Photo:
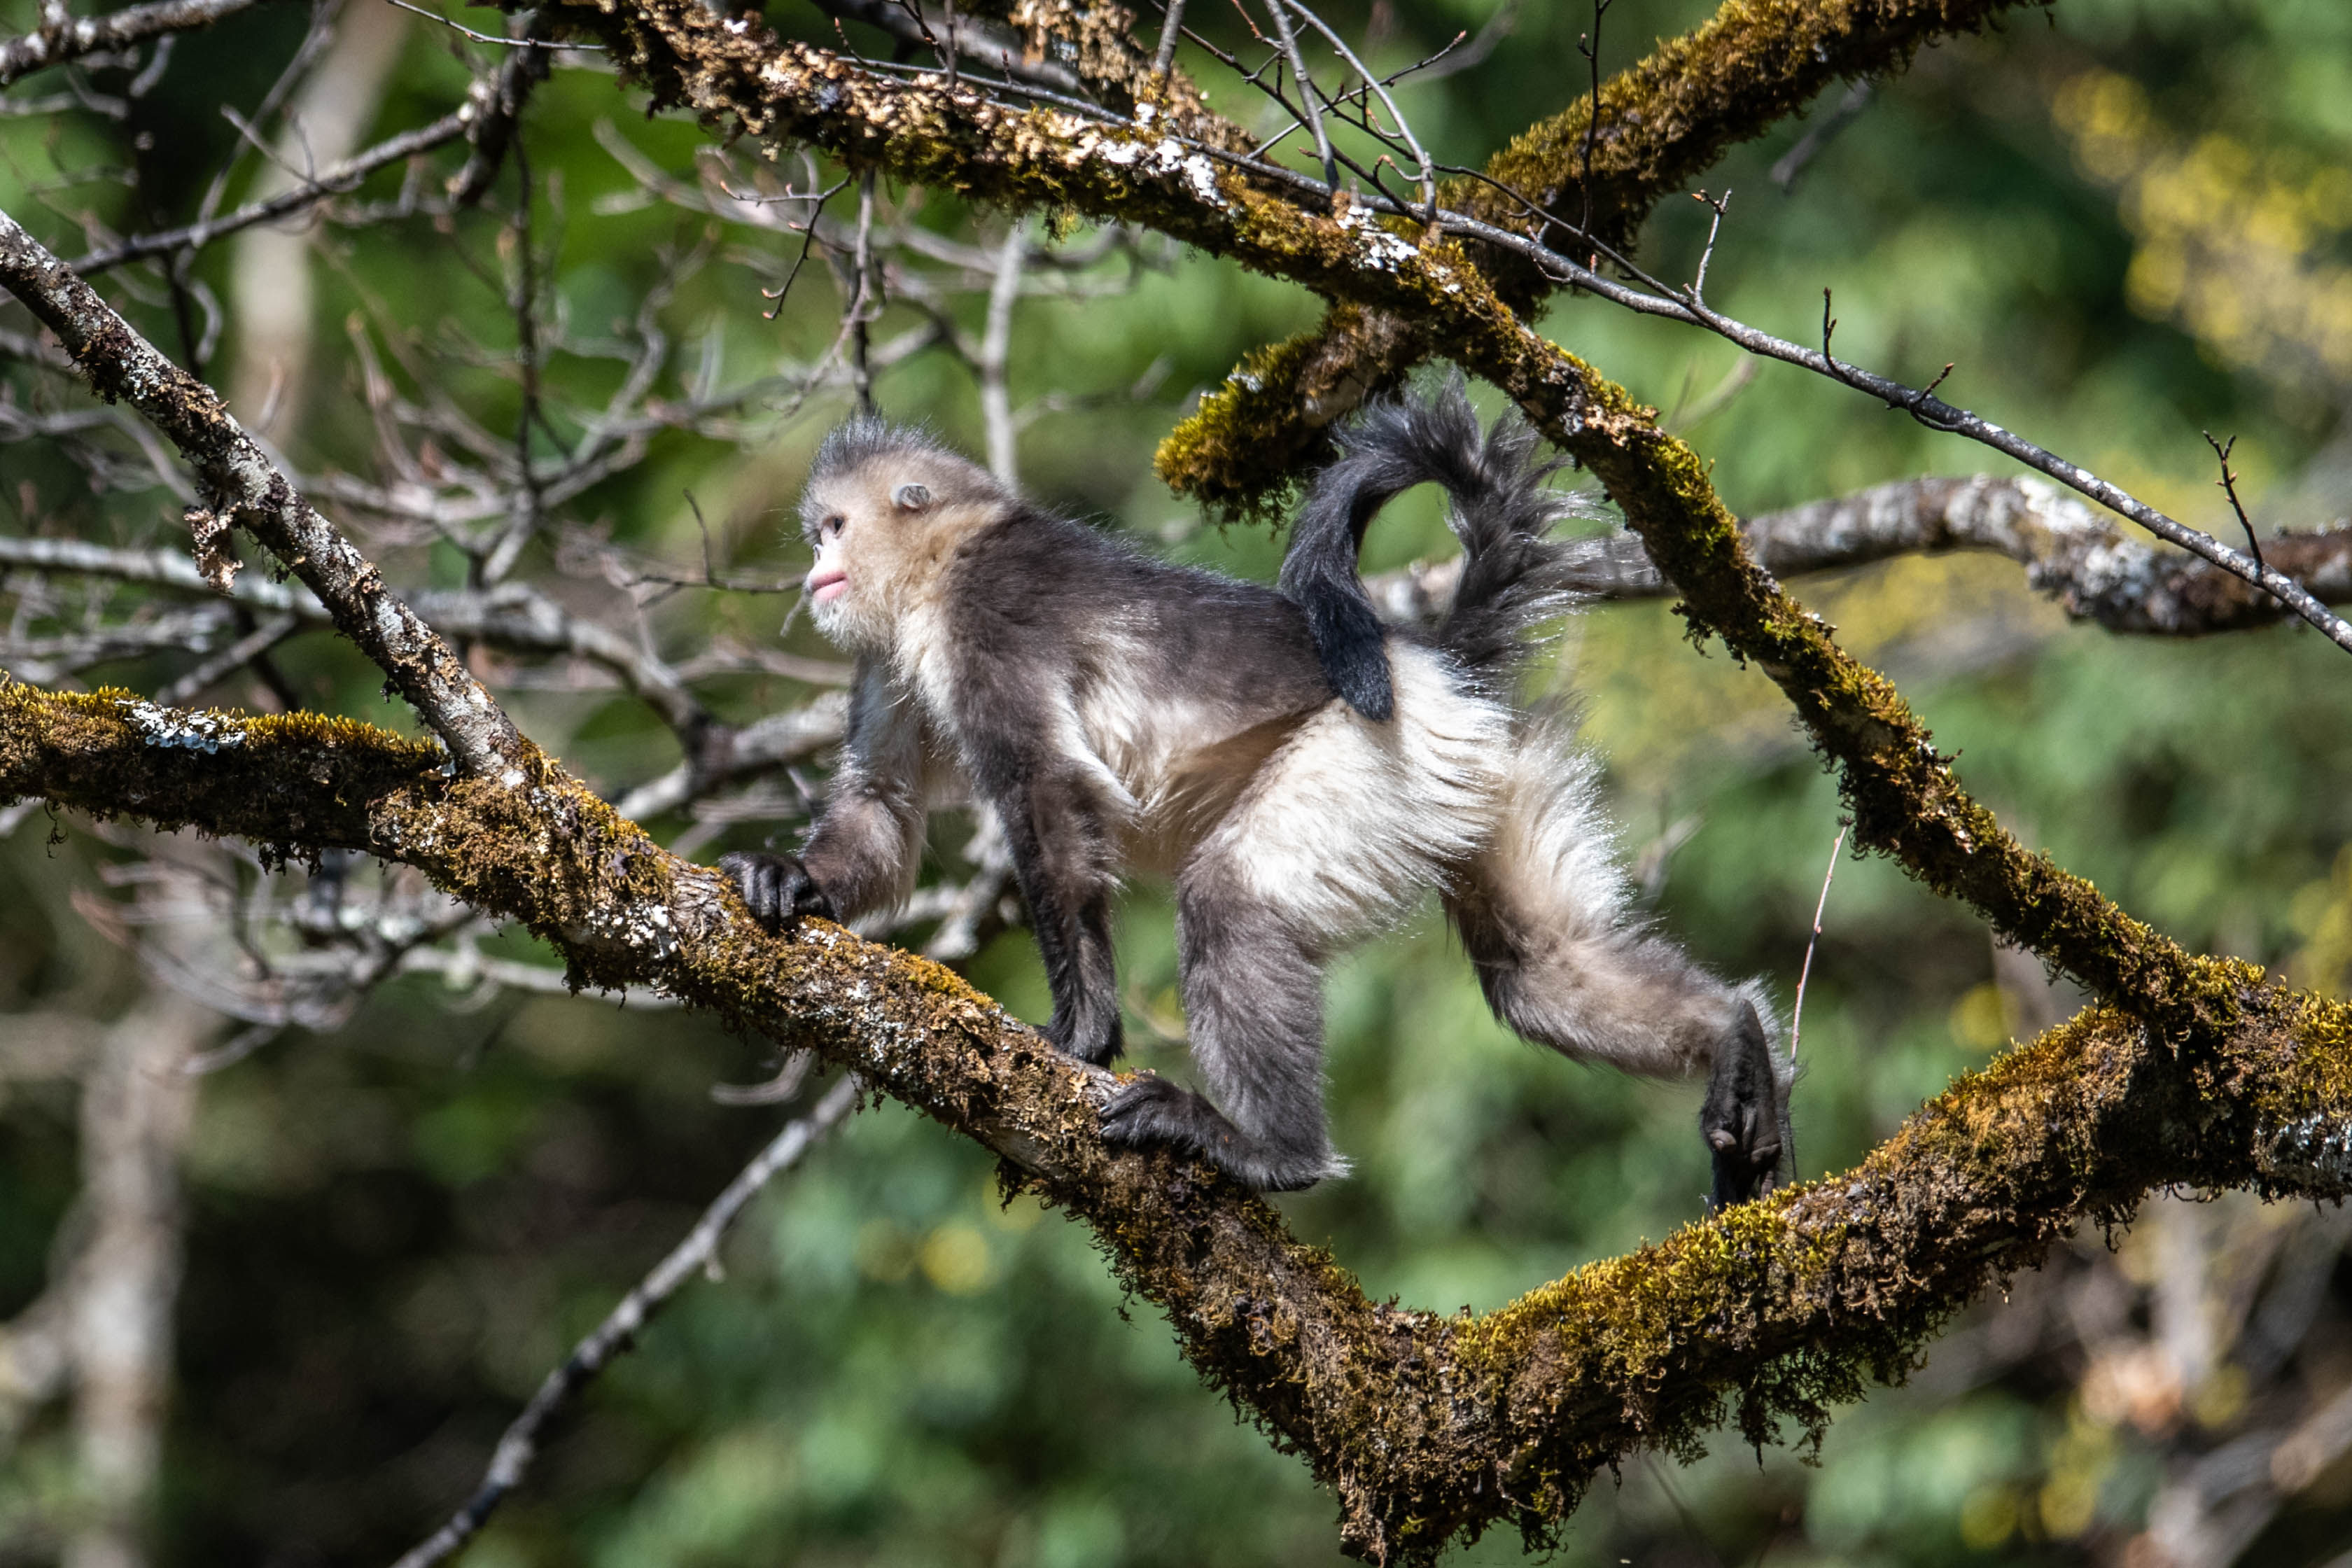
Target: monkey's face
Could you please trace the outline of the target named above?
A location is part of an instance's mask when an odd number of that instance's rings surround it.
[[[828,638],[851,650],[885,652],[894,645],[905,618],[932,603],[955,544],[991,514],[992,489],[975,469],[945,454],[916,451],[879,456],[845,471],[822,475],[813,480],[802,504],[804,531],[815,558],[805,582],[814,623]]]

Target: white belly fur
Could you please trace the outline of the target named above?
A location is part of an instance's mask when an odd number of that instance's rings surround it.
[[[1336,942],[1391,921],[1425,890],[1444,883],[1493,832],[1515,720],[1507,706],[1468,693],[1444,655],[1414,645],[1392,644],[1390,652],[1396,711],[1385,724],[1367,720],[1337,698],[1303,717],[1247,773],[1217,791],[1201,782],[1216,771],[1198,764],[1198,750],[1231,741],[1230,726],[1179,702],[1142,702],[1139,694],[1094,705],[1086,727],[1108,773],[1117,778],[1133,816],[1129,835],[1139,864],[1176,872],[1193,860],[1218,863],[1256,898]]]

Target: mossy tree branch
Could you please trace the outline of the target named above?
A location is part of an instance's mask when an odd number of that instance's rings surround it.
[[[1651,54],[1601,85],[1597,110],[1591,94],[1531,127],[1487,162],[1482,181],[1458,177],[1441,187],[1442,205],[1530,237],[1552,227],[1505,190],[1549,209],[1622,254],[1632,255],[1640,227],[1656,204],[1712,166],[1731,146],[1761,134],[1836,80],[1900,72],[1925,41],[1982,30],[2008,10],[2049,0],[1730,0],[1696,31],[1661,43]],[[1370,395],[1391,387],[1434,350],[1416,318],[1339,301],[1316,328],[1250,356],[1220,395],[1223,406],[1174,432],[1158,455],[1157,470],[1167,484],[1232,517],[1273,516],[1298,471],[1324,452],[1326,427]],[[1555,286],[1518,258],[1482,251],[1475,258],[1514,310],[1530,311]],[[1251,431],[1245,442],[1219,438],[1234,426]]]
[[[1109,1153],[1095,1131],[1099,1074],[1064,1058],[948,970],[813,921],[784,940],[761,933],[713,873],[676,858],[551,764],[521,789],[441,773],[438,751],[347,720],[167,715],[124,693],[66,694],[0,685],[0,795],[34,795],[87,811],[247,837],[286,851],[351,848],[416,867],[448,894],[525,924],[560,952],[583,986],[651,985],[793,1047],[805,1047],[1007,1157],[1010,1176],[1090,1223],[1126,1282],[1165,1309],[1194,1365],[1300,1453],[1341,1500],[1346,1544],[1377,1562],[1413,1563],[1499,1521],[1545,1539],[1599,1471],[1640,1447],[1687,1453],[1728,1413],[1759,1443],[1786,1417],[1818,1431],[1830,1405],[1906,1368],[1927,1335],[1989,1281],[2031,1263],[2082,1215],[2118,1215],[2155,1184],[2238,1185],[2324,1199],[2352,1187],[2352,1010],[2272,987],[2245,965],[2216,964],[2240,994],[2237,1022],[2185,1051],[2117,1011],[2095,1009],[1953,1087],[1853,1170],[1686,1228],[1657,1246],[1588,1267],[1485,1316],[1451,1318],[1372,1302],[1326,1254],[1299,1245],[1264,1203],[1167,1154]]]

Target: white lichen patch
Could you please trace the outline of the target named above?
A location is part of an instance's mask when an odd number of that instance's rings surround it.
[[[2352,1124],[2312,1113],[2285,1124],[2263,1130],[2257,1138],[2258,1167],[2264,1176],[2288,1183],[2311,1194],[2352,1192]]]
[[[617,947],[657,960],[669,958],[677,952],[679,942],[667,908],[658,901],[642,900],[610,909],[597,908],[585,922],[566,931],[565,935],[577,945],[607,948]]]
[[[142,699],[120,699],[117,705],[126,710],[126,718],[150,745],[200,751],[209,754],[241,744],[246,737],[243,724],[213,711],[165,709]]]
[[[1113,133],[1106,136],[1098,127],[1087,126],[1073,136],[1074,150],[1079,161],[1093,155],[1116,166],[1169,178],[1181,178],[1195,197],[1220,211],[1229,206],[1218,187],[1216,163],[1204,154],[1188,152],[1181,142],[1169,136],[1151,142]]]
[[[1381,225],[1370,209],[1349,203],[1341,205],[1334,215],[1334,222],[1343,230],[1358,236],[1365,265],[1375,269],[1394,272],[1421,255],[1416,247]]]

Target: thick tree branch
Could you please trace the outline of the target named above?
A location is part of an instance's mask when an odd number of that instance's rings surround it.
[[[2104,513],[2036,479],[1979,476],[1895,481],[1848,496],[1751,518],[1741,524],[1748,548],[1763,569],[1782,577],[1865,564],[1908,553],[1969,551],[2000,553],[2025,566],[2030,586],[2057,600],[2069,616],[2117,632],[2192,637],[2274,624],[2289,616],[2280,601],[2196,557],[2164,552],[2123,532]],[[2265,555],[2326,604],[2352,603],[2352,524],[2277,536],[2266,545]],[[1592,540],[1575,566],[1574,589],[1595,599],[1655,598],[1679,592],[1656,569],[1637,535],[1619,534]],[[1382,614],[1399,622],[1434,618],[1451,605],[1461,562],[1454,557],[1375,575],[1366,583]]]
[[[1601,1469],[1638,1447],[1685,1451],[1729,1409],[1757,1441],[1784,1415],[1815,1425],[1871,1377],[1898,1374],[1927,1334],[1991,1279],[2030,1263],[2081,1215],[2121,1213],[2152,1184],[2240,1185],[2326,1199],[2352,1188],[2352,1009],[2268,986],[2246,965],[2205,960],[2238,1001],[2234,1023],[2190,1040],[2164,1037],[2114,1011],[2093,1011],[1956,1086],[1854,1171],[1688,1227],[1657,1247],[1582,1269],[1483,1318],[1449,1318],[1370,1302],[1327,1255],[1297,1244],[1266,1205],[1165,1153],[1110,1155],[1096,1133],[1095,1098],[1107,1077],[1068,1060],[940,966],[813,921],[784,940],[761,935],[712,872],[677,861],[571,781],[551,771],[523,791],[440,773],[434,750],[348,721],[170,715],[117,692],[78,697],[0,686],[0,791],[283,846],[353,848],[417,867],[449,895],[524,923],[555,945],[582,985],[649,984],[828,1059],[1008,1157],[1022,1181],[1093,1225],[1128,1280],[1167,1310],[1194,1363],[1305,1455],[1344,1502],[1350,1547],[1380,1561],[1423,1561],[1444,1542],[1507,1521],[1541,1536]]]
[[[484,772],[525,756],[530,750],[501,710],[448,647],[384,584],[379,572],[301,497],[223,405],[217,395],[165,358],[109,308],[92,289],[5,214],[0,214],[0,279],[62,342],[93,388],[107,402],[124,401],[173,442],[195,471],[219,520],[244,525],[330,609],[339,628],[379,666],[467,772]],[[214,521],[191,514],[194,525]]]
[[[2048,0],[1728,0],[1696,31],[1662,43],[1651,55],[1602,85],[1591,147],[1590,191],[1581,190],[1594,107],[1591,95],[1531,128],[1487,162],[1481,179],[1456,178],[1441,188],[1442,205],[1539,240],[1553,226],[1504,190],[1553,208],[1573,193],[1598,241],[1626,253],[1654,205],[1715,163],[1729,147],[1761,134],[1834,80],[1899,72],[1924,41],[1979,31],[2012,8]],[[1156,461],[1160,477],[1172,487],[1233,516],[1271,512],[1299,473],[1325,449],[1324,428],[1374,393],[1389,388],[1433,351],[1431,339],[1414,318],[1341,301],[1316,329],[1250,356],[1229,386],[1233,418],[1189,421],[1170,435]],[[1527,313],[1559,284],[1507,253],[1480,253],[1478,258],[1512,308]]]

